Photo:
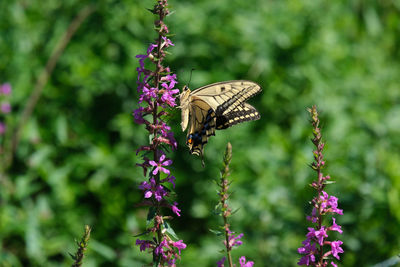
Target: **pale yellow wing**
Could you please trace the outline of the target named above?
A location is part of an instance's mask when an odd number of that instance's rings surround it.
[[[247,100],[261,91],[260,85],[251,81],[243,80],[234,80],[232,81],[220,82],[201,87],[193,91],[190,95],[199,97],[213,108],[214,111],[216,111],[217,115],[222,114],[228,113]]]

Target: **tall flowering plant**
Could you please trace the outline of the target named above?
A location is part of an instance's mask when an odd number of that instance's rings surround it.
[[[243,232],[235,237],[235,233],[230,230],[230,225],[227,219],[232,215],[232,211],[228,204],[228,200],[230,195],[228,191],[230,184],[228,177],[230,174],[229,170],[229,166],[232,156],[232,146],[228,142],[224,156],[223,163],[223,167],[221,171],[221,178],[218,184],[220,188],[218,194],[220,198],[220,203],[216,206],[221,210],[220,214],[224,221],[224,224],[222,228],[223,232],[221,233],[217,230],[217,234],[224,234],[225,236],[224,245],[226,249],[226,257],[223,257],[220,261],[216,262],[218,267],[225,267],[225,261],[227,260],[227,266],[232,267],[237,266],[233,263],[231,255],[231,250],[235,247],[242,245],[244,243],[240,240],[243,236]],[[239,260],[240,267],[252,267],[255,263],[251,261],[246,261],[245,256],[241,256]]]
[[[344,252],[341,246],[343,242],[339,240],[331,241],[328,240],[328,232],[335,231],[342,233],[341,226],[336,224],[336,220],[333,216],[331,226],[323,225],[323,219],[325,215],[332,214],[343,215],[343,210],[338,208],[338,198],[329,195],[324,190],[325,186],[329,183],[330,175],[324,176],[321,170],[324,168],[325,164],[322,153],[325,145],[322,141],[321,131],[318,124],[320,123],[316,106],[312,106],[309,110],[311,116],[311,120],[313,128],[313,137],[312,142],[316,148],[313,153],[314,155],[314,161],[311,165],[311,167],[317,174],[317,180],[312,182],[311,186],[316,190],[317,196],[312,199],[311,203],[313,207],[311,216],[307,216],[307,220],[311,221],[314,226],[308,228],[308,232],[305,239],[302,243],[302,246],[297,251],[304,256],[299,260],[298,265],[316,266],[320,267],[328,265],[329,258],[333,257],[339,260],[340,258],[339,254]],[[333,261],[329,261],[332,266],[337,266]]]
[[[12,89],[11,85],[9,83],[5,83],[1,85],[0,86],[0,176],[4,170],[2,170],[2,168],[5,164],[4,160],[2,156],[4,148],[4,136],[7,128],[5,120],[6,116],[11,112],[11,106],[9,101],[9,97],[11,93]]]
[[[163,216],[162,208],[170,209],[176,216],[180,216],[180,211],[177,202],[172,201],[170,197],[171,187],[175,187],[175,178],[171,173],[170,168],[173,161],[166,156],[169,149],[175,150],[178,146],[172,131],[163,119],[168,114],[167,109],[176,106],[176,98],[179,90],[175,88],[176,82],[176,75],[171,73],[170,68],[163,65],[167,48],[174,45],[168,37],[169,30],[164,20],[169,13],[167,0],[158,0],[151,12],[157,17],[154,23],[155,29],[158,35],[154,43],[150,44],[145,54],[135,56],[139,59],[137,89],[140,94],[139,101],[140,107],[133,112],[135,123],[144,125],[149,133],[149,144],[140,147],[136,152],[142,154],[143,162],[137,165],[143,169],[144,175],[148,179],[140,184],[139,188],[143,193],[143,201],[138,205],[150,207],[147,218],[147,229],[142,235],[152,235],[150,240],[137,239],[135,244],[140,246],[141,251],[148,251],[152,253],[154,266],[175,266],[175,261],[180,258],[181,251],[187,247],[182,240],[178,240],[173,230],[167,222],[173,216]]]

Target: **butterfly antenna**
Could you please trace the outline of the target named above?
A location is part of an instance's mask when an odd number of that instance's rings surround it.
[[[193,71],[196,69],[192,68],[190,74],[189,83],[188,81],[188,86],[186,87],[190,88],[190,85],[189,87],[191,80]]]

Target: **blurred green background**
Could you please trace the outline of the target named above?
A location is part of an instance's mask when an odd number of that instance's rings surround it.
[[[178,235],[188,245],[178,266],[213,266],[221,257],[222,241],[208,230],[221,225],[221,219],[212,213],[217,197],[213,179],[217,178],[227,140],[233,145],[231,207],[240,210],[231,218],[231,228],[238,233],[244,232],[244,244],[234,251],[234,258],[244,255],[258,266],[295,266],[300,256],[297,251],[310,225],[305,219],[313,191],[308,185],[316,175],[308,166],[312,161],[311,126],[306,108],[316,103],[321,113],[323,137],[326,142],[327,173],[337,182],[327,187],[328,192],[338,197],[344,216],[336,216],[345,233],[338,237],[345,243],[341,266],[371,266],[400,254],[400,2],[387,0],[373,1],[354,0],[338,1],[306,0],[302,1],[228,0],[179,1],[170,0],[172,14],[167,20],[175,47],[170,48],[167,63],[178,75],[180,88],[189,81],[190,69],[195,68],[190,85],[194,88],[213,82],[234,79],[249,79],[262,84],[263,92],[250,101],[261,113],[261,120],[218,131],[205,148],[206,167],[202,169],[200,159],[189,155],[180,126],[180,110],[172,110],[169,120],[179,144],[179,150],[169,155],[175,161],[171,169],[177,180],[176,192],[182,216],[170,222]],[[81,25],[61,56],[32,114],[24,125],[21,139],[12,164],[0,188],[0,266],[69,266],[72,262],[68,254],[75,251],[74,239],[81,238],[85,224],[91,225],[93,230],[84,266],[140,266],[151,261],[151,255],[139,253],[133,236],[145,228],[146,210],[135,206],[143,197],[137,186],[143,179],[142,170],[134,165],[141,161],[134,151],[149,140],[143,127],[134,124],[131,113],[137,106],[136,78],[137,54],[144,54],[148,44],[154,40],[153,15],[147,11],[155,2],[148,0],[139,1],[15,0],[0,2],[0,83],[9,82],[13,85],[12,105],[14,113],[6,119],[9,129],[16,125],[38,77],[55,46],[78,12],[91,3],[96,9]]]

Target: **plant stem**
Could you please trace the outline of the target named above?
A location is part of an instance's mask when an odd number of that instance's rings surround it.
[[[41,72],[37,79],[33,90],[22,112],[21,117],[18,124],[14,129],[11,140],[11,146],[8,150],[5,159],[5,169],[12,164],[13,156],[18,146],[22,129],[31,115],[41,95],[42,91],[53,71],[58,60],[62,54],[74,34],[84,21],[95,9],[92,5],[88,5],[81,10],[71,23],[64,34],[60,39],[54,48],[44,68]]]

